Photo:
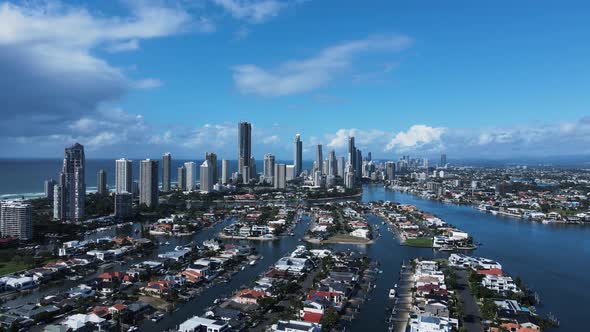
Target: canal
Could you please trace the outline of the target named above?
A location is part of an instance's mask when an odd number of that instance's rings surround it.
[[[586,287],[590,282],[590,227],[571,225],[546,225],[483,213],[470,207],[447,204],[424,199],[398,192],[385,190],[382,186],[370,185],[364,187],[362,202],[385,200],[414,205],[422,210],[436,215],[442,219],[470,233],[481,246],[472,254],[497,260],[502,264],[505,271],[514,277],[519,276],[531,288],[538,292],[542,303],[537,309],[542,313],[553,312],[561,322],[560,331],[586,331],[585,312],[590,296],[590,290]],[[361,252],[378,261],[383,272],[377,275],[376,286],[367,302],[362,304],[356,318],[351,324],[352,331],[385,331],[388,325],[386,321],[386,307],[392,306],[387,293],[398,281],[402,262],[417,257],[447,257],[446,253],[439,253],[430,249],[401,246],[398,241],[378,217],[369,215],[368,222],[376,227],[381,235],[370,245],[354,245],[334,244],[321,246],[336,250],[353,250]],[[139,325],[143,331],[161,331],[175,328],[181,323],[194,315],[202,315],[215,299],[227,296],[244,285],[248,285],[272,264],[296,247],[309,225],[309,218],[304,217],[294,230],[295,236],[282,238],[276,241],[232,241],[255,247],[263,258],[255,266],[248,266],[233,277],[229,283],[215,285],[203,291],[197,298],[178,306],[177,310],[157,323],[146,320]],[[113,270],[123,270],[135,262],[155,258],[158,253],[171,250],[176,246],[194,241],[198,243],[216,236],[221,229],[232,221],[228,219],[191,236],[181,238],[169,237],[157,237],[160,242],[169,241],[169,245],[161,246],[145,257],[134,259],[121,266],[114,265]],[[45,290],[40,290],[6,303],[9,307],[33,301],[42,296],[69,289],[84,281],[67,281],[60,286]],[[140,225],[135,225],[92,235],[96,237],[123,234],[138,236],[134,231]]]
[[[382,186],[365,186],[362,201],[388,200],[414,205],[420,209],[436,215],[442,219],[468,232],[481,246],[472,254],[497,260],[503,265],[503,269],[513,277],[520,276],[527,286],[537,291],[540,296],[541,305],[536,308],[541,313],[553,313],[560,321],[561,325],[558,331],[587,331],[586,311],[590,300],[590,288],[586,288],[590,281],[590,227],[577,225],[548,225],[483,213],[471,207],[447,204],[420,198],[400,192],[384,190]],[[386,276],[396,281],[399,268],[400,257],[427,256],[424,252],[412,248],[400,247],[391,241],[389,250],[380,257],[392,261],[392,265],[385,264],[382,269],[389,267],[388,274],[393,273],[394,277]],[[387,240],[385,234],[370,250],[378,250]],[[368,305],[371,311],[383,308],[380,300]],[[360,321],[364,320],[369,324],[371,320],[360,316],[358,327],[365,326]],[[385,290],[388,286],[376,293],[386,297]],[[370,312],[365,315],[373,318],[374,313]],[[393,260],[388,256],[395,256]]]
[[[309,218],[304,216],[294,229],[294,236],[287,236],[274,241],[225,240],[224,242],[243,244],[256,248],[259,255],[264,257],[254,266],[247,266],[246,269],[233,276],[230,282],[215,285],[205,290],[198,296],[187,303],[180,304],[177,310],[170,315],[166,315],[164,319],[156,323],[149,320],[144,320],[140,325],[140,329],[144,331],[162,331],[177,328],[182,322],[195,315],[201,315],[205,313],[206,308],[213,305],[214,300],[231,295],[236,290],[243,286],[248,286],[264,271],[282,257],[294,250],[299,245],[303,245],[298,239],[302,238],[309,225]],[[215,237],[226,223],[194,235],[193,239],[199,243],[209,238]]]

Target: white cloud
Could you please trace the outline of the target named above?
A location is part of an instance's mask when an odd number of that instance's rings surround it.
[[[95,122],[93,119],[87,118],[86,117],[80,119],[76,121],[70,125],[70,128],[78,132],[85,133],[89,132],[94,128]]]
[[[163,134],[159,135],[153,135],[149,141],[151,144],[155,144],[159,145],[164,144],[169,144],[173,142],[173,136],[171,131],[167,129]]]
[[[71,49],[85,50],[105,42],[127,42],[133,40],[166,36],[180,32],[188,28],[191,18],[187,12],[177,7],[171,8],[147,4],[143,2],[130,2],[131,17],[110,17],[94,16],[84,8],[68,6],[57,2],[51,2],[41,6],[16,5],[9,3],[0,4],[0,19],[3,23],[0,27],[0,43],[16,44],[16,43],[40,46]]]
[[[133,83],[133,87],[137,89],[150,89],[159,87],[163,84],[162,83],[159,79],[144,79],[136,81]]]
[[[275,144],[280,142],[280,139],[278,135],[270,135],[272,136],[267,136],[262,139],[262,142],[265,144]]]
[[[390,134],[381,130],[374,129],[368,130],[362,130],[353,128],[351,129],[339,129],[334,135],[327,135],[329,140],[327,147],[338,149],[344,148],[348,146],[348,137],[355,137],[355,145],[360,148],[370,147],[383,144],[392,136]]]
[[[283,2],[274,0],[211,0],[216,4],[220,6],[235,18],[245,20],[251,23],[261,23],[278,15],[278,14],[287,4]]]
[[[245,94],[253,94],[268,97],[282,96],[311,91],[325,85],[334,79],[336,75],[349,68],[356,57],[364,53],[381,51],[386,52],[398,52],[411,45],[411,39],[405,36],[397,35],[377,36],[342,43],[325,48],[313,57],[302,60],[292,60],[285,62],[273,69],[265,69],[252,64],[244,64],[233,67],[233,79],[239,91]]]
[[[122,52],[131,51],[139,49],[139,43],[137,39],[131,39],[131,40],[120,42],[116,42],[107,47],[107,51],[114,53]]]
[[[397,133],[393,139],[386,145],[386,150],[394,150],[392,149],[406,150],[409,148],[416,148],[428,144],[440,142],[441,137],[447,130],[447,128],[441,127],[433,127],[419,124],[421,125],[412,125],[407,131]]]
[[[237,141],[237,125],[225,123],[223,124],[207,124],[190,130],[188,134],[182,134],[186,136],[182,141],[184,146],[190,148],[202,148],[216,149],[225,148],[230,145],[234,145]]]
[[[178,5],[168,7],[162,2],[126,1],[128,12],[123,16],[107,16],[102,13],[93,13],[86,8],[57,1],[12,3],[6,2],[0,4],[0,83],[0,89],[6,91],[8,86],[11,93],[0,93],[0,103],[3,107],[4,118],[0,125],[0,135],[9,137],[24,136],[77,135],[91,130],[87,121],[102,121],[101,105],[116,102],[132,88],[152,88],[162,84],[158,79],[130,80],[121,69],[110,64],[96,55],[96,50],[105,49],[112,52],[137,49],[141,40],[168,36],[198,29],[199,22],[194,20],[188,12]],[[102,142],[107,137],[103,133]]]

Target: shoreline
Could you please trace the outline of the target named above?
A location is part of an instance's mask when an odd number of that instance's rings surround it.
[[[324,240],[310,239],[307,235],[303,237],[303,241],[308,243],[317,244],[341,244],[362,245],[366,245],[373,244],[374,240],[373,239],[369,240],[365,240],[364,239],[365,242],[360,242],[361,241],[363,241],[363,239],[359,239],[359,242],[352,241],[341,240],[343,241],[337,240],[329,240],[331,239]]]
[[[260,241],[269,241],[278,240],[280,239],[276,236],[271,237],[273,238],[255,237],[235,236],[230,235],[226,235],[220,232],[216,235],[221,239],[232,239],[241,240]]]
[[[403,190],[397,189],[385,188],[385,190],[394,191],[412,196],[421,199],[436,202],[443,204],[449,204],[457,206],[465,207],[469,207],[483,214],[490,214],[494,216],[506,217],[510,219],[516,219],[517,221],[524,222],[536,223],[546,225],[573,225],[590,226],[590,221],[586,222],[580,221],[571,222],[567,221],[550,221],[546,222],[542,220],[538,220],[526,218],[520,215],[516,215],[500,211],[496,213],[486,210],[481,210],[478,203],[460,203],[449,201],[445,201],[440,199],[430,198],[425,197],[415,193],[410,190]]]

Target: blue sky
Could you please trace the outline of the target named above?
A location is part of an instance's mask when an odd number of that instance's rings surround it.
[[[237,121],[252,121],[255,158],[272,151],[280,158],[292,157],[292,136],[300,132],[311,159],[311,146],[318,143],[342,153],[347,135],[355,135],[359,146],[379,158],[396,158],[402,154],[433,156],[445,151],[450,156],[497,158],[552,155],[582,155],[590,153],[590,95],[587,91],[590,84],[590,23],[586,15],[590,6],[585,2],[498,1],[485,3],[470,1],[353,1],[205,0],[151,1],[131,0],[102,2],[0,2],[0,100],[6,120],[0,125],[0,157],[54,157],[62,154],[63,147],[76,140],[86,146],[88,157],[154,157],[168,151],[181,158],[200,157],[207,151],[216,151],[223,158],[235,159]]]

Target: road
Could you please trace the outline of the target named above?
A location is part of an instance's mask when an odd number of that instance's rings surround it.
[[[457,285],[458,291],[457,293],[462,304],[464,317],[464,327],[470,332],[484,332],[481,324],[481,315],[479,311],[479,307],[476,302],[474,296],[471,294],[470,289],[467,271],[465,270],[458,270],[456,274],[457,278]]]

